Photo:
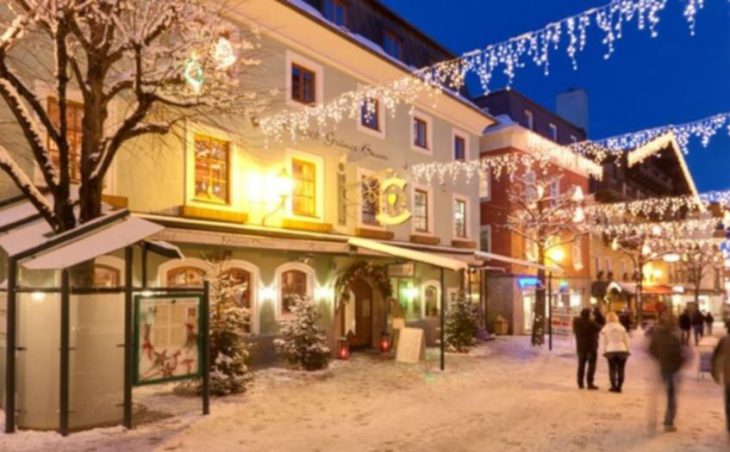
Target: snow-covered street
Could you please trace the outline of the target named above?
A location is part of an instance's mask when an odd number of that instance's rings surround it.
[[[386,451],[587,450],[728,450],[729,445],[724,426],[721,389],[708,377],[698,381],[694,358],[684,369],[679,399],[678,432],[668,433],[651,431],[650,412],[656,389],[654,365],[644,352],[644,339],[634,333],[633,352],[628,364],[624,394],[609,394],[605,361],[600,360],[596,379],[601,391],[578,390],[574,381],[575,360],[568,342],[558,342],[553,352],[532,349],[525,337],[501,338],[479,347],[468,356],[447,355],[447,372],[437,371],[436,355],[431,353],[429,366],[397,364],[374,355],[355,354],[349,362],[336,362],[330,372],[307,374],[280,369],[261,370],[251,391],[243,396],[214,400],[210,417],[194,414],[178,415],[142,425],[129,433],[120,428],[101,429],[73,434],[64,440],[54,432],[25,432],[0,438],[0,449],[17,451],[56,450],[327,451]],[[195,413],[200,400],[153,393],[149,388],[136,395],[152,413]],[[656,420],[663,411],[663,399],[658,399]]]

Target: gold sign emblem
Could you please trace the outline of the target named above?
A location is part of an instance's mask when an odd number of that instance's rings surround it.
[[[410,211],[407,207],[407,200],[408,198],[406,190],[407,182],[400,178],[394,176],[385,179],[380,183],[381,195],[380,211],[376,218],[381,225],[398,225],[407,221],[412,215]]]

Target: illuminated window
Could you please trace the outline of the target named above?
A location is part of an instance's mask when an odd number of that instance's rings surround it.
[[[438,317],[439,315],[440,300],[438,287],[433,285],[429,285],[424,289],[424,293],[425,315],[428,317]]]
[[[455,198],[453,207],[454,209],[454,236],[458,238],[467,238],[467,208],[466,201]]]
[[[202,287],[205,276],[205,272],[201,268],[186,266],[174,268],[167,272],[167,287]]]
[[[376,177],[362,175],[361,190],[362,195],[361,206],[361,222],[366,225],[378,226],[379,224],[377,217],[379,210],[380,186],[379,181]]]
[[[281,297],[282,303],[281,310],[282,314],[287,314],[291,313],[293,302],[295,297],[305,298],[308,294],[307,280],[307,276],[305,272],[298,270],[289,270],[281,273]]]
[[[492,242],[491,233],[491,225],[482,225],[480,229],[480,250],[486,252],[491,252],[491,246]]]
[[[292,177],[294,184],[292,194],[292,212],[296,215],[312,217],[316,217],[317,212],[316,207],[316,165],[312,162],[294,158],[292,161]]]
[[[66,100],[66,107],[67,139],[69,147],[69,154],[70,176],[72,182],[79,182],[81,177],[80,172],[80,158],[82,135],[83,104]],[[60,113],[57,100],[52,97],[48,97],[48,114],[51,121],[57,130],[60,126]],[[48,137],[48,145],[51,159],[56,168],[60,168],[60,154],[55,142]]]
[[[458,135],[454,135],[453,149],[454,155],[454,159],[458,161],[462,161],[466,160],[466,141],[464,137]]]
[[[307,105],[315,103],[316,98],[316,73],[297,64],[291,64],[291,99]]]
[[[413,120],[413,144],[418,147],[425,149],[429,149],[428,136],[428,125],[426,121],[420,118],[416,117]]]
[[[489,200],[491,196],[491,174],[489,168],[480,173],[479,178],[479,195],[482,200]]]
[[[362,104],[361,111],[361,116],[360,120],[363,127],[366,127],[375,131],[381,132],[380,103],[377,99],[369,99]]]
[[[195,135],[195,200],[225,204],[229,203],[229,142],[202,135]]]
[[[325,16],[328,20],[337,25],[342,26],[347,26],[347,5],[345,0],[325,0],[324,5],[324,10]]]
[[[402,41],[400,37],[394,32],[389,30],[385,30],[383,36],[383,48],[387,54],[402,61],[403,56]]]
[[[94,287],[119,287],[121,283],[121,273],[119,269],[107,265],[99,264],[95,264],[94,269]]]

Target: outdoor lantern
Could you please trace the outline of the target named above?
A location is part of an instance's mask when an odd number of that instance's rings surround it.
[[[350,356],[350,351],[348,339],[346,337],[342,337],[338,340],[337,347],[337,358],[343,360],[348,360]]]
[[[380,352],[385,353],[389,352],[390,348],[390,341],[389,334],[386,330],[381,333],[380,344]]]

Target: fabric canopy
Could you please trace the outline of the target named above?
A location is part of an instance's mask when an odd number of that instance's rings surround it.
[[[475,251],[474,256],[478,259],[485,260],[490,260],[524,266],[532,268],[541,269],[547,271],[552,270],[544,266],[525,260],[518,259],[498,254],[481,251]]]
[[[454,271],[464,270],[468,268],[468,264],[463,261],[430,253],[423,252],[386,244],[372,240],[360,238],[349,238],[348,245],[392,256],[423,263]]]

